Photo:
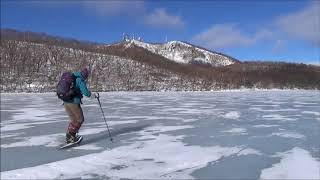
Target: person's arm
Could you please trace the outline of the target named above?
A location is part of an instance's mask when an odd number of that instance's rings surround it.
[[[80,90],[83,95],[89,97],[91,96],[91,93],[88,89],[85,81],[84,81],[79,78],[77,78],[76,83],[77,83]]]

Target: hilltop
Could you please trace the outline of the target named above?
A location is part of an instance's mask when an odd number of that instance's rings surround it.
[[[230,56],[180,41],[172,41],[164,43],[149,43],[133,39],[126,39],[117,43],[105,44],[83,41],[66,38],[51,36],[44,33],[22,32],[10,29],[1,29],[1,92],[41,92],[54,91],[56,83],[63,71],[70,70],[76,70],[89,63],[94,69],[88,85],[98,91],[144,91],[185,90],[189,91],[249,88],[279,88],[320,89],[320,67],[310,65],[280,62],[243,62]]]

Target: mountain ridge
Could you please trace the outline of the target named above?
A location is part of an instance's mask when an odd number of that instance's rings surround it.
[[[151,48],[160,46],[158,52],[154,49],[146,48],[136,45],[137,41],[130,43],[122,41],[110,45],[79,41],[72,39],[57,38],[44,33],[20,32],[13,30],[8,33],[1,29],[1,92],[19,92],[23,91],[34,92],[41,92],[54,91],[56,83],[64,71],[75,71],[87,64],[94,68],[89,82],[91,87],[98,91],[144,91],[181,90],[191,91],[248,88],[280,88],[320,89],[320,67],[311,65],[281,62],[242,62],[227,56],[222,56],[231,59],[233,63],[228,65],[216,65],[203,62],[197,63],[197,57],[205,57],[201,50],[197,51],[197,47],[184,42],[157,43],[156,45],[150,43],[141,45],[150,45]],[[187,57],[185,62],[178,62],[162,55],[166,53],[177,53],[180,57]]]
[[[217,52],[207,50],[204,48],[192,45],[192,44],[179,41],[171,41],[164,43],[156,43],[152,44],[133,39],[129,40],[126,40],[121,43],[126,47],[134,45],[141,47],[156,54],[160,55],[166,58],[179,63],[188,64],[205,64],[210,65],[215,67],[224,66],[236,63],[240,62],[234,58],[232,58],[221,53],[215,53]]]
[[[22,31],[14,30],[16,29],[6,28],[1,28],[1,39],[6,39],[23,41],[36,42],[44,43],[47,40],[52,41],[51,43],[57,43],[65,41],[65,44],[82,44],[82,46],[92,46],[92,45],[100,47],[110,46],[114,46],[119,44],[123,44],[124,40],[116,41],[112,43],[106,44],[108,43],[99,43],[86,40],[79,40],[72,38],[58,36],[50,35],[46,33],[42,32]],[[212,50],[210,50],[200,46],[184,41],[177,40],[177,41],[196,47],[213,53],[220,54],[224,56],[228,57],[239,63],[250,62],[258,62],[265,63],[263,62],[278,63],[286,63],[301,64],[305,64],[302,62],[298,62],[293,59],[293,60],[283,60],[269,59],[265,60],[265,59],[244,60],[240,60],[224,53],[219,52]],[[152,45],[160,45],[165,43],[155,42],[145,42]],[[306,64],[309,65],[315,65],[317,66],[319,64]],[[314,60],[315,63],[319,60]],[[62,46],[64,45],[62,44],[58,44]],[[50,43],[46,42],[45,43],[50,44]]]

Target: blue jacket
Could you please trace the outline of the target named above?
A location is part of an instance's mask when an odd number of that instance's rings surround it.
[[[75,75],[76,79],[76,88],[80,89],[81,95],[75,97],[71,100],[69,101],[64,101],[64,103],[70,103],[79,104],[81,103],[82,95],[89,97],[91,96],[91,93],[88,89],[86,84],[85,79],[81,74],[79,71],[72,73]]]

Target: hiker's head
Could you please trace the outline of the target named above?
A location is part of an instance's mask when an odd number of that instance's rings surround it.
[[[88,78],[90,72],[90,68],[88,67],[89,66],[85,67],[80,71],[82,76],[86,79]]]

